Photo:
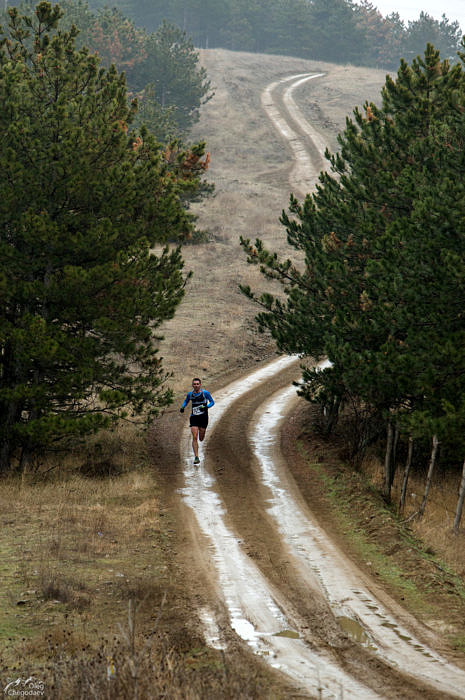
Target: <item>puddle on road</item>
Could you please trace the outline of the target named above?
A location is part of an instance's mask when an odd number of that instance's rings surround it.
[[[407,643],[416,651],[420,653],[425,657],[431,660],[431,662],[436,663],[441,661],[440,657],[435,657],[427,648],[416,640],[407,632],[401,629],[395,621],[387,619],[386,615],[372,599],[368,597],[363,591],[353,590],[352,592],[358,596],[365,604],[367,609],[373,612],[376,617],[380,620],[379,625],[392,631],[401,640]]]
[[[273,634],[273,636],[278,637],[285,637],[295,639],[300,639],[300,636],[296,631],[292,630],[283,630]]]
[[[382,627],[386,627],[393,630],[401,640],[403,640],[411,644],[414,649],[419,652],[426,657],[437,663],[439,661],[433,657],[432,654],[427,651],[424,646],[416,642],[412,637],[407,634],[401,633],[396,624],[389,622],[384,621],[380,623]]]
[[[374,651],[378,650],[374,645],[371,639],[362,626],[362,625],[352,618],[344,616],[335,616],[342,630],[353,640]]]
[[[208,608],[204,607],[199,610],[199,615],[204,627],[206,643],[213,648],[220,650],[225,650],[226,647],[221,638],[221,634],[213,614]]]

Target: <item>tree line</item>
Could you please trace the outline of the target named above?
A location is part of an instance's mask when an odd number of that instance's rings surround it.
[[[369,0],[356,3],[351,0],[221,0],[113,0],[113,4],[140,25],[154,32],[164,20],[177,25],[187,32],[197,47],[207,48],[222,47],[227,49],[289,55],[332,62],[360,64],[396,70],[401,57],[413,57],[422,53],[427,42],[433,43],[444,57],[455,57],[461,38],[459,22],[449,20],[444,14],[439,22],[423,11],[417,20],[405,23],[396,12],[384,17]],[[96,7],[106,4],[103,0],[92,0],[92,5]]]
[[[103,65],[108,67],[113,63],[118,70],[125,72],[129,95],[137,97],[141,106],[149,103],[152,120],[148,125],[163,141],[175,136],[185,135],[198,119],[201,105],[213,95],[205,69],[199,65],[199,57],[192,40],[180,27],[163,20],[156,26],[156,31],[150,32],[136,26],[133,20],[126,16],[116,7],[91,8],[86,0],[63,0],[60,4],[62,12],[59,26],[68,30],[74,25],[79,30],[75,37],[76,48],[85,46],[92,52],[97,52]],[[22,14],[30,14],[34,7],[28,1],[8,4],[13,7],[15,3]],[[0,15],[0,21],[8,32],[9,14],[4,10]]]
[[[339,138],[340,152],[327,155],[331,171],[321,173],[316,190],[301,202],[291,196],[290,210],[281,216],[289,244],[305,256],[303,269],[266,249],[262,242],[241,241],[251,263],[259,264],[266,278],[277,281],[285,294],[257,293],[246,287],[242,290],[262,308],[257,318],[260,329],[270,331],[280,351],[318,359],[328,358],[331,364],[324,369],[304,368],[299,394],[323,407],[327,432],[331,431],[344,408],[350,406],[356,419],[351,444],[353,462],[358,465],[367,447],[384,434],[384,497],[389,501],[399,454],[405,454],[402,500],[413,459],[428,461],[427,483],[418,514],[423,515],[435,465],[440,453],[444,468],[460,469],[465,453],[465,197],[463,174],[465,162],[465,54],[461,52],[459,62],[452,66],[429,44],[423,58],[401,62],[396,79],[387,76],[380,107],[370,102],[355,110]],[[465,466],[455,523],[458,529],[465,493]]]
[[[184,293],[186,279],[179,245],[168,247],[168,241],[185,241],[192,237],[193,221],[187,209],[189,199],[199,194],[199,182],[209,163],[202,143],[184,147],[179,140],[158,141],[147,126],[137,124],[138,104],[134,90],[156,71],[143,34],[112,11],[100,13],[96,24],[91,13],[82,38],[71,20],[58,5],[42,2],[27,11],[9,8],[6,27],[0,29],[0,276],[0,472],[34,464],[42,455],[125,418],[150,420],[172,400],[158,350],[157,329],[164,320],[172,317]],[[195,70],[195,54],[188,43],[172,46],[171,27],[163,27],[159,35],[146,39],[151,46],[160,40],[165,63],[171,53],[188,48],[186,59]],[[118,53],[119,64],[142,72],[131,74],[133,96],[129,95],[124,73],[119,73],[110,54],[102,61],[104,47]],[[185,127],[192,118],[192,108],[182,113]],[[125,41],[111,46],[112,38],[125,36]],[[134,31],[141,44],[130,44]],[[205,74],[196,75],[205,88]],[[198,109],[198,92],[193,109]]]

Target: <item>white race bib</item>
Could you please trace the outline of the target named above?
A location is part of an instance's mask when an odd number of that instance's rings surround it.
[[[204,406],[195,406],[192,411],[193,415],[200,415],[204,413]]]

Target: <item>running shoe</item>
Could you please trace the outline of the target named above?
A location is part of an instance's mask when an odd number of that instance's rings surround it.
[[[198,456],[196,456],[194,460],[194,463],[195,465],[200,464],[200,460]]]

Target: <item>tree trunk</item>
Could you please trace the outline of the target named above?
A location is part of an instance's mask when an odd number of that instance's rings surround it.
[[[385,474],[383,495],[387,502],[390,502],[391,497],[392,475],[393,448],[394,438],[394,432],[391,420],[389,420],[387,426],[387,432],[386,447],[384,469]]]
[[[30,471],[34,456],[37,454],[37,448],[27,443],[22,447],[18,467],[18,472],[22,473],[23,477]]]
[[[4,415],[4,419],[0,427],[3,437],[0,449],[0,473],[7,472],[11,466],[11,459],[13,447],[12,444],[12,431],[14,426],[17,421],[19,413],[19,406],[17,401],[10,401]]]
[[[341,404],[341,398],[339,397],[332,400],[325,414],[326,420],[325,430],[324,432],[325,438],[330,436],[338,421],[339,416],[339,412]]]
[[[399,430],[397,426],[393,429],[393,437],[391,457],[390,465],[389,484],[389,501],[390,499],[390,495],[393,484],[396,471],[397,461],[396,463],[397,452],[397,448],[399,436]]]
[[[459,494],[454,522],[453,527],[454,533],[458,534],[462,513],[464,503],[465,499],[465,460],[463,464],[462,476],[460,485]]]
[[[420,518],[424,515],[427,499],[431,485],[434,468],[436,461],[439,444],[438,438],[434,434],[432,444],[432,449],[429,467],[427,477],[423,499],[418,514]]]
[[[0,473],[8,471],[11,466],[11,457],[14,449],[13,438],[13,433],[14,427],[21,414],[22,405],[18,399],[7,399],[0,402]],[[22,377],[20,360],[21,354],[21,348],[15,346],[8,338],[2,345],[1,350],[0,384],[2,392],[8,389],[12,394],[17,386],[21,381]]]
[[[391,488],[393,483],[396,470],[397,460],[397,451],[399,436],[399,430],[397,425],[394,430],[393,450],[392,459],[392,464],[391,477],[392,475],[391,484]]]
[[[399,506],[399,513],[403,511],[404,506],[409,475],[410,470],[412,461],[413,451],[413,439],[411,435],[409,437],[409,442],[407,459],[405,467],[402,486],[400,499]]]
[[[10,439],[4,439],[0,448],[0,474],[8,471],[10,467],[11,448]]]

